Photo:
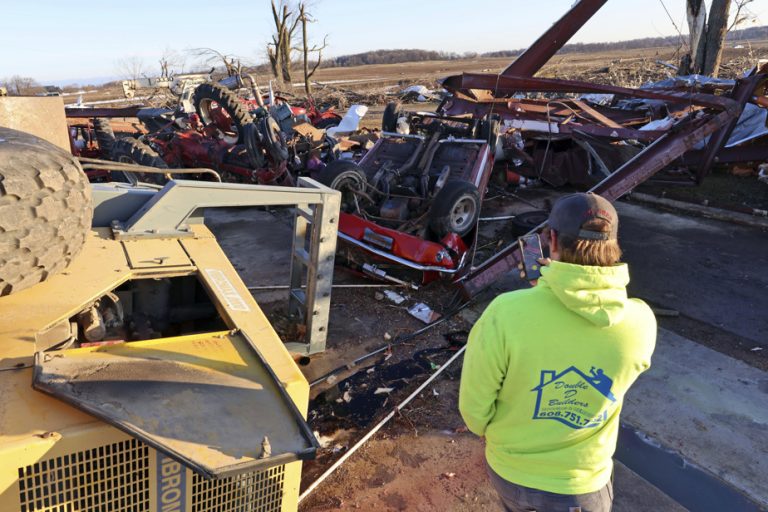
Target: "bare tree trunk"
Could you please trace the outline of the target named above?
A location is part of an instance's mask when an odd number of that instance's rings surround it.
[[[325,36],[322,46],[318,45],[314,45],[310,48],[309,46],[307,24],[315,20],[306,11],[306,2],[299,3],[299,14],[297,20],[301,23],[302,29],[302,48],[304,84],[306,94],[308,98],[312,95],[311,79],[320,66],[322,61],[322,52],[327,46],[327,35]],[[317,59],[310,70],[309,58],[312,53],[316,54]]]
[[[281,49],[282,54],[281,58],[282,64],[282,75],[283,81],[287,84],[292,84],[291,67],[291,57],[292,31],[285,27],[283,29],[284,33],[283,42]]]
[[[719,71],[723,48],[728,30],[729,11],[731,0],[713,0],[707,17],[705,0],[686,0],[687,19],[690,35],[690,45],[691,53],[683,56],[679,70],[679,74],[684,75],[694,73],[716,77]]]
[[[303,60],[303,64],[304,86],[307,97],[310,98],[312,93],[311,86],[309,68],[309,52],[307,32],[307,19],[305,13],[305,6],[302,2],[300,9],[300,13],[302,28],[302,38]]]
[[[275,32],[272,36],[272,42],[267,44],[267,51],[270,62],[272,73],[278,82],[290,84],[292,82],[291,69],[292,39],[299,22],[299,16],[290,10],[288,0],[281,0],[276,4],[275,0],[271,0],[271,4],[273,19],[275,26]]]
[[[703,42],[704,38],[702,37],[706,31],[706,6],[703,0],[687,0],[686,6],[687,20],[690,35],[689,40],[690,53],[683,56],[678,74],[685,75],[691,74],[696,69],[700,69],[700,62],[703,62],[703,53],[704,49]]]
[[[717,77],[721,61],[722,53],[728,27],[729,11],[731,0],[713,0],[710,9],[706,35],[705,58],[702,68],[702,74]]]

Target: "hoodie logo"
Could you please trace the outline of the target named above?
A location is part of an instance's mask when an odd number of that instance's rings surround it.
[[[596,427],[601,425],[607,420],[609,410],[616,404],[616,398],[611,391],[613,381],[599,368],[592,367],[587,375],[576,367],[572,366],[559,373],[551,370],[541,370],[540,384],[531,390],[537,392],[537,399],[533,419],[545,419],[556,420],[573,429],[579,429]]]

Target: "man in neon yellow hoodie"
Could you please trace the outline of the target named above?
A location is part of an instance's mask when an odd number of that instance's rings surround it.
[[[650,308],[640,300],[627,298],[628,268],[619,262],[621,254],[617,241],[618,217],[611,203],[595,194],[573,194],[560,199],[552,209],[545,234],[549,237],[551,261],[545,261],[537,284],[533,288],[502,294],[491,303],[471,331],[461,377],[459,409],[470,431],[486,439],[486,456],[490,477],[507,511],[568,511],[597,512],[610,511],[613,497],[611,478],[623,397],[640,373],[649,368],[656,337],[656,321]]]

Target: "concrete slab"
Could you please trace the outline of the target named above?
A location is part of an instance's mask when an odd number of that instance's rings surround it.
[[[768,482],[764,476],[768,459],[768,374],[733,358],[728,357],[661,328],[650,370],[641,376],[626,397],[622,419],[658,442],[680,453],[684,459],[714,474],[764,506],[768,506]]]

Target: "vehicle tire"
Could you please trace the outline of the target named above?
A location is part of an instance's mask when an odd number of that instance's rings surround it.
[[[243,138],[244,126],[254,119],[236,95],[228,89],[218,84],[212,83],[205,83],[198,86],[193,93],[193,105],[202,122],[207,125],[215,122],[214,111],[214,103],[228,115],[230,127],[216,125],[224,134],[224,140],[232,144],[241,143]]]
[[[476,226],[480,210],[480,195],[478,189],[471,183],[463,181],[448,181],[434,198],[428,215],[430,228],[440,239],[450,233],[455,233],[463,237]]]
[[[499,114],[492,114],[482,120],[479,125],[478,134],[478,138],[487,141],[493,153],[496,146],[500,131],[501,120]]]
[[[95,118],[93,122],[95,137],[101,153],[102,158],[109,158],[112,151],[112,147],[116,139],[112,128],[109,119],[103,118]]]
[[[328,129],[339,125],[341,121],[341,118],[331,117],[327,117],[329,118],[320,119],[314,126],[319,129]]]
[[[0,127],[0,200],[0,296],[8,295],[41,282],[66,268],[81,251],[90,230],[93,213],[89,182],[79,163],[71,154],[31,134]]]
[[[534,210],[526,212],[517,215],[510,221],[513,228],[513,232],[515,236],[521,236],[527,234],[533,229],[537,227],[548,219],[549,213],[545,210]]]
[[[134,138],[127,137],[116,140],[113,145],[112,156],[113,161],[125,163],[132,163],[145,166],[164,169],[168,168],[167,163],[161,158],[159,154],[146,144],[139,140]]]
[[[287,145],[283,134],[276,120],[271,116],[265,116],[259,120],[259,129],[268,152],[276,163],[282,162],[288,159],[289,153]]]
[[[386,105],[382,118],[382,131],[395,133],[397,130],[398,119],[404,115],[404,111],[402,110],[402,106],[400,102],[391,102]]]
[[[341,200],[341,210],[346,212],[355,211],[354,191],[365,191],[367,180],[365,173],[357,164],[348,160],[332,160],[318,175],[318,181],[332,189],[340,191],[342,195]]]
[[[111,159],[117,162],[136,164],[149,167],[155,167],[161,169],[167,169],[168,165],[151,147],[137,139],[128,137],[115,140],[113,145]],[[150,183],[163,184],[167,181],[166,175],[155,173],[144,173],[140,171],[136,173],[142,180]]]
[[[244,136],[243,138],[249,163],[252,169],[260,169],[266,166],[266,162],[262,150],[262,137],[257,126],[253,123],[250,123],[244,126]]]

